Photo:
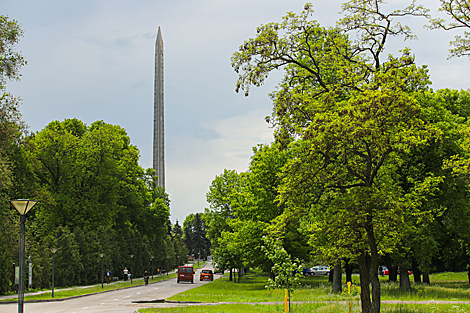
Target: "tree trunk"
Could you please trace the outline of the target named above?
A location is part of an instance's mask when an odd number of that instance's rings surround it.
[[[350,260],[347,258],[345,261],[345,266],[346,278],[346,282],[352,282],[352,267],[349,263]]]
[[[467,273],[469,284],[470,282],[470,264],[468,264],[467,267]]]
[[[341,293],[342,291],[342,272],[341,261],[337,261],[339,262],[335,265],[333,273],[333,278],[332,293]]]
[[[390,268],[389,269],[389,281],[396,282],[397,282],[398,272],[398,266],[394,266]]]
[[[411,291],[411,286],[408,271],[407,267],[403,266],[400,266],[400,289],[403,291],[407,292]]]
[[[230,272],[229,281],[232,281],[233,279],[232,267],[231,269],[230,267]]]
[[[361,295],[360,294],[361,299],[361,303],[362,313],[371,313],[370,287],[369,272],[369,268],[367,265],[367,260],[368,256],[365,252],[358,257],[358,263],[360,279]]]
[[[421,283],[421,271],[419,270],[417,262],[415,258],[413,256],[412,261],[412,269],[414,278],[414,282],[417,283]]]
[[[328,282],[333,283],[334,268],[330,269],[329,277]]]
[[[430,283],[429,274],[424,272],[422,273],[423,277],[423,283],[429,285],[430,285]]]
[[[386,262],[386,265],[389,270],[389,281],[396,282],[397,280],[397,267],[392,265],[390,254],[387,253],[385,258]]]
[[[381,296],[380,291],[380,283],[378,275],[378,269],[379,265],[378,260],[378,251],[374,233],[372,227],[367,232],[371,256],[370,277],[370,281],[372,289],[372,294],[371,313],[380,313],[381,300],[380,299]],[[372,224],[371,220],[369,225]],[[372,219],[369,216],[368,219]]]

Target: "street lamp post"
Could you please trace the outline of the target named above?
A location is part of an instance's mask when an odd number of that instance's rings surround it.
[[[49,250],[52,252],[52,258],[53,256],[52,261],[53,261],[52,264],[52,298],[54,298],[54,277],[55,261],[55,254],[57,251],[57,249],[56,248],[53,248]]]
[[[132,277],[134,276],[133,269],[133,259],[134,255],[132,254],[130,255],[131,261],[131,285],[132,283]]]
[[[168,277],[168,268],[169,256],[167,255],[166,269],[167,275]]]
[[[99,255],[101,259],[101,277],[102,289],[104,288],[103,285],[103,259],[104,255],[105,254],[101,253]]]
[[[153,262],[154,258],[153,254],[151,257],[152,269],[152,281],[154,277],[153,278],[154,269]]]
[[[19,280],[18,303],[18,313],[23,313],[24,307],[24,273],[25,271],[24,267],[25,263],[25,228],[26,216],[27,212],[33,208],[37,201],[33,200],[23,199],[15,199],[13,200],[9,200],[10,204],[17,210],[20,215],[20,228],[19,267]]]
[[[198,268],[199,266],[200,255],[200,251],[199,249],[198,260]]]

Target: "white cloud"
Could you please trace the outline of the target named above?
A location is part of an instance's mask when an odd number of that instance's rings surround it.
[[[197,139],[191,136],[184,136],[176,139],[177,142],[170,143],[172,151],[167,154],[166,171],[167,180],[166,185],[172,201],[171,212],[173,219],[183,220],[186,215],[192,212],[201,212],[208,206],[205,200],[205,196],[212,181],[216,176],[222,174],[224,169],[234,169],[238,172],[247,171],[253,147],[260,143],[270,143],[273,139],[273,131],[264,120],[266,113],[261,110],[254,110],[245,114],[211,122],[205,121],[203,126],[213,130],[219,134],[219,138],[208,140]]]

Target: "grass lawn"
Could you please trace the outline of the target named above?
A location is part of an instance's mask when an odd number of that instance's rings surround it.
[[[269,291],[265,289],[267,278],[259,273],[250,273],[244,277],[240,283],[229,282],[227,275],[211,283],[171,297],[170,300],[211,302],[260,302],[283,301],[284,297],[284,290],[275,290]],[[381,286],[382,300],[399,300],[412,301],[435,300],[453,300],[470,301],[470,284],[468,284],[467,275],[464,273],[442,273],[430,275],[431,285],[417,284],[412,283],[412,292],[405,293],[399,290],[399,283],[388,282],[386,277],[381,277]],[[347,295],[347,287],[344,281],[344,295],[331,294],[331,285],[328,281],[328,277],[324,276],[314,276],[302,279],[302,287],[295,292],[291,300],[295,301],[343,301],[351,299],[359,299],[359,289],[353,286],[352,290],[357,292],[350,296]],[[353,285],[359,285],[359,276],[353,276]]]
[[[254,271],[243,277],[240,283],[229,282],[227,275],[210,283],[174,296],[169,300],[209,302],[258,302],[258,304],[248,304],[244,303],[213,305],[200,305],[171,308],[138,310],[142,313],[162,312],[284,312],[284,304],[267,305],[259,302],[284,302],[284,290],[277,290],[269,291],[264,288],[268,277]],[[391,283],[387,281],[388,277],[381,277],[382,300],[422,301],[433,300],[451,300],[470,301],[470,287],[466,273],[441,273],[430,276],[431,286],[412,283],[412,291],[407,293],[400,292],[398,283]],[[326,277],[313,276],[302,279],[302,287],[296,291],[292,297],[291,312],[322,312],[326,313],[349,312],[349,301],[352,306],[352,312],[360,312],[359,288],[352,288],[356,293],[348,296],[345,283],[343,295],[331,294],[331,285]],[[470,304],[451,303],[447,304],[438,304],[430,302],[421,304],[411,303],[406,304],[382,303],[381,312],[422,313],[437,313],[452,312],[459,313],[470,312]],[[359,285],[359,276],[353,276],[353,284]],[[319,303],[295,303],[295,301],[322,301]],[[413,277],[409,278],[413,281]]]
[[[229,313],[262,313],[275,312],[284,313],[284,305],[244,304],[223,304],[217,305],[188,306],[173,308],[154,308],[140,309],[138,313]],[[400,304],[382,304],[381,312],[386,313],[466,313],[470,312],[470,304],[410,304],[406,305]],[[345,313],[349,312],[349,303],[310,303],[308,304],[291,304],[291,312],[296,313],[308,313],[312,312],[325,313]],[[359,302],[352,302],[352,313],[360,313],[361,311]]]

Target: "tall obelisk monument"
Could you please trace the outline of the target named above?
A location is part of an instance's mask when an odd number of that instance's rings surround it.
[[[158,177],[157,185],[165,188],[165,173],[164,150],[164,76],[163,65],[164,67],[163,58],[163,41],[161,31],[159,26],[156,40],[155,57],[155,76],[154,99],[154,131],[153,154],[153,167],[155,170]]]

